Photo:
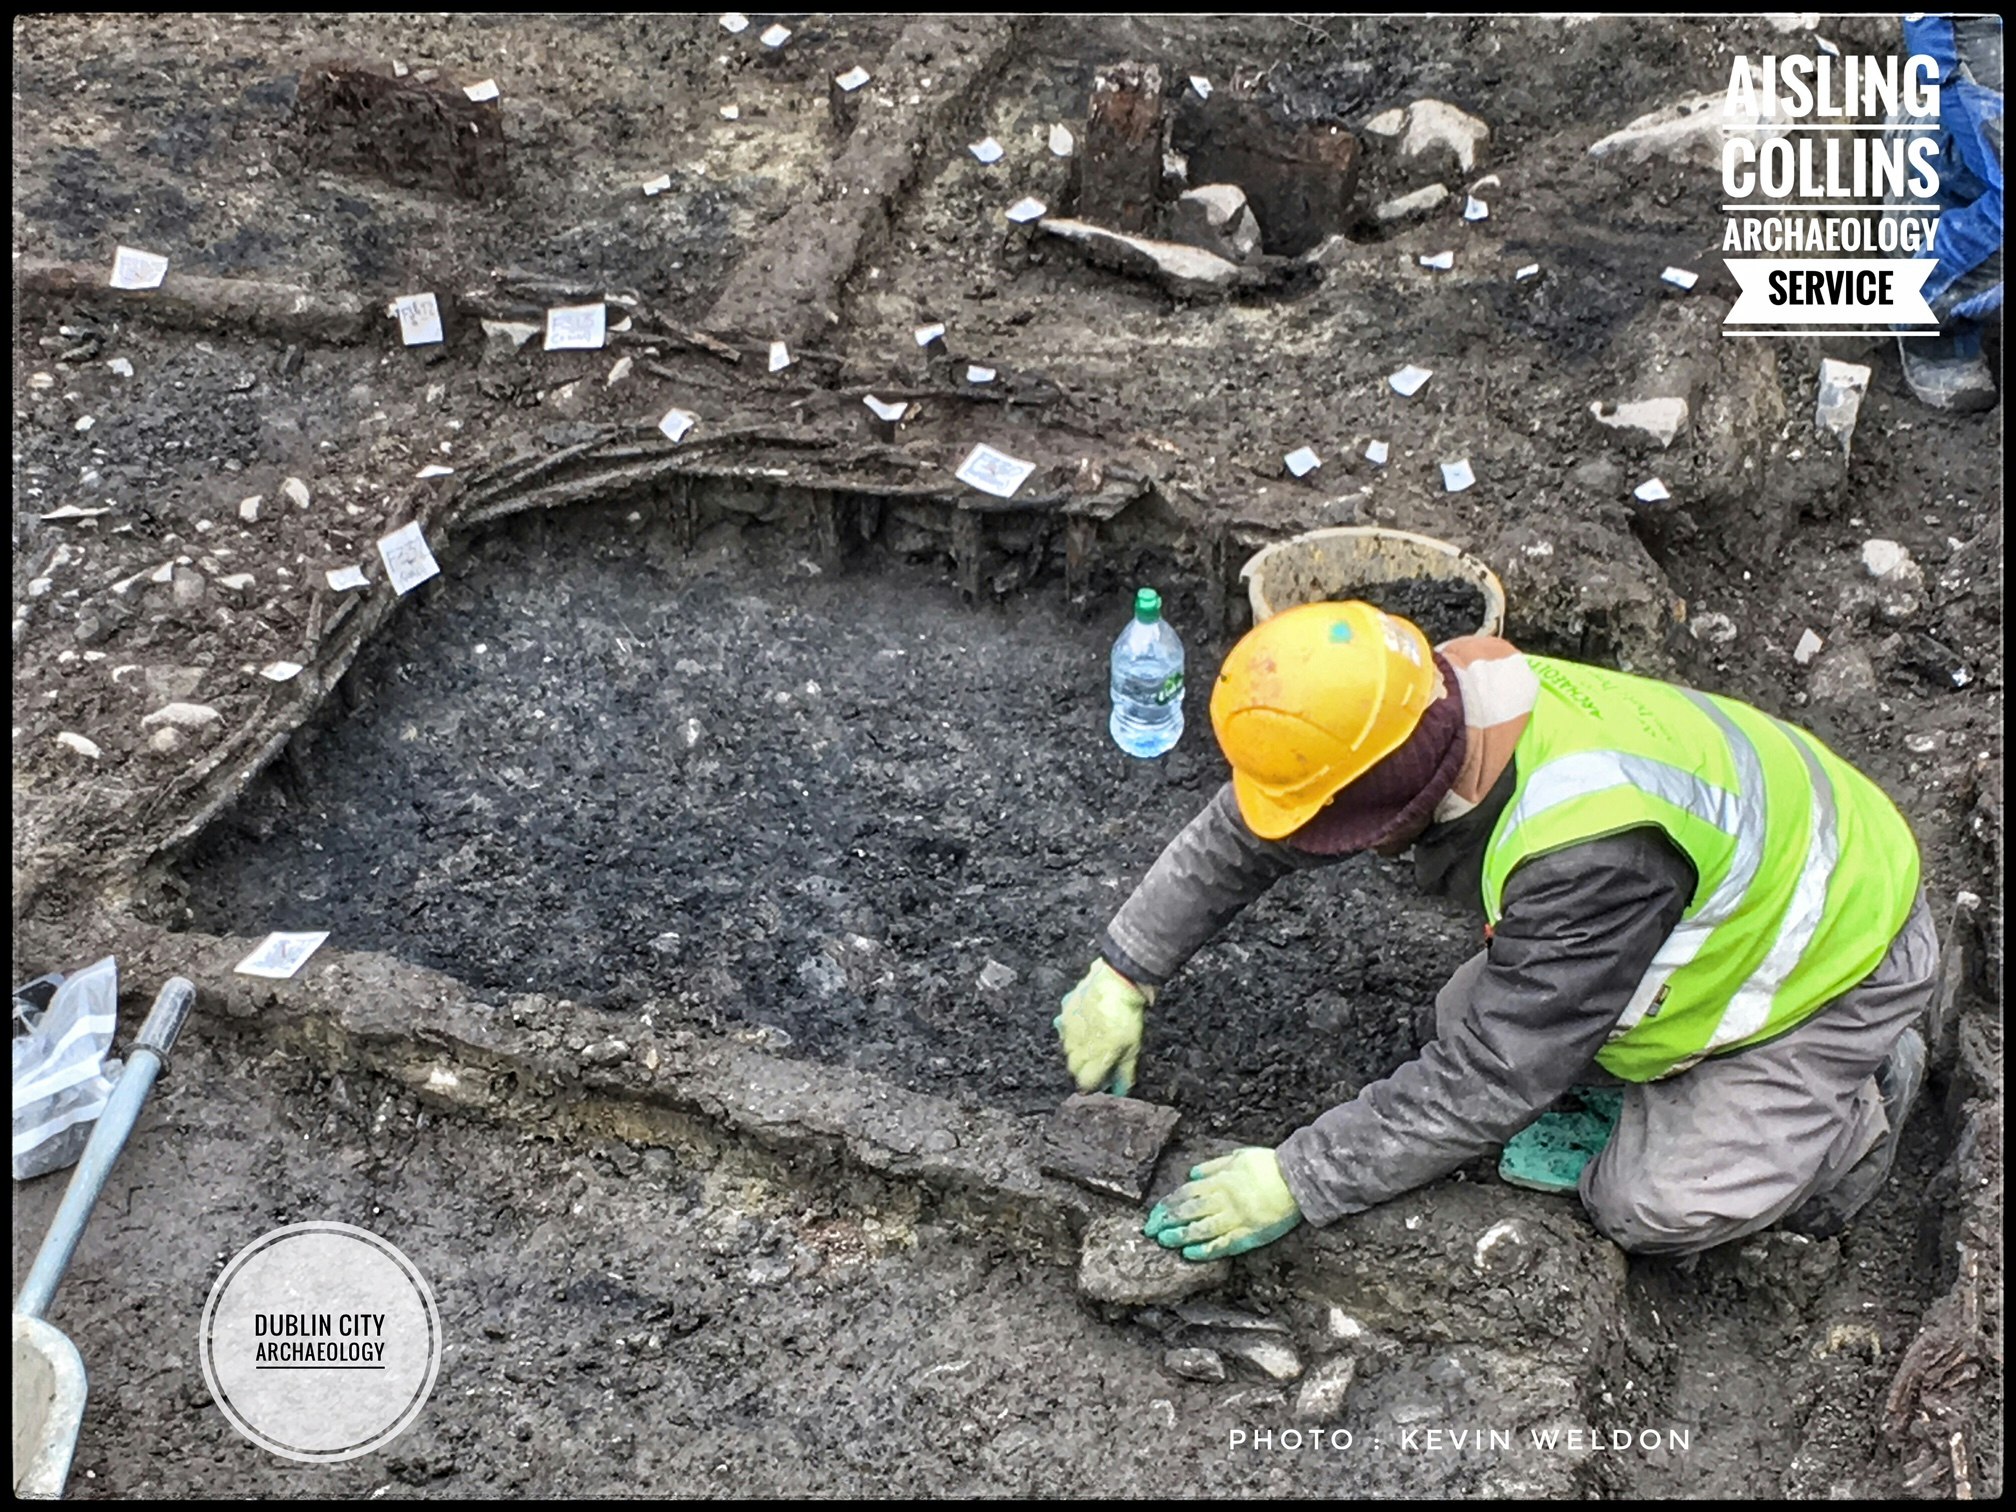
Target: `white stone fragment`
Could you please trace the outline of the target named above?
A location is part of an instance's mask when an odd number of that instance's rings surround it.
[[[739,106],[731,103],[720,107],[719,114],[722,119],[729,121],[738,121],[740,116]]]
[[[1051,126],[1048,138],[1048,146],[1052,154],[1061,158],[1069,158],[1075,150],[1075,137],[1069,128],[1061,123]]]
[[[1687,622],[1689,631],[1695,638],[1717,645],[1727,644],[1735,639],[1739,632],[1735,622],[1728,616],[1715,611],[1692,616]]]
[[[424,480],[453,475],[453,467],[436,464],[429,464],[420,468],[416,474],[417,479]]]
[[[1515,273],[1515,281],[1524,281],[1538,275],[1541,270],[1541,265],[1537,262],[1520,267]]]
[[[1860,557],[1866,570],[1872,578],[1883,579],[1905,567],[1912,560],[1906,548],[1892,540],[1876,538],[1865,541]]]
[[[86,415],[79,418],[74,424],[74,429],[80,433],[89,431],[95,424],[95,416]]]
[[[628,355],[618,358],[605,379],[605,387],[613,386],[627,377],[634,368],[634,359]]]
[[[1293,476],[1301,478],[1320,467],[1320,459],[1311,447],[1304,446],[1284,456],[1284,465]]]
[[[1434,210],[1451,197],[1447,187],[1439,183],[1424,186],[1409,193],[1381,203],[1375,207],[1373,212],[1375,219],[1381,222],[1389,222],[1427,213]]]
[[[1406,128],[1407,113],[1404,107],[1394,107],[1369,118],[1364,124],[1364,130],[1374,135],[1386,137],[1397,137]]]
[[[1792,654],[1796,663],[1803,666],[1811,662],[1823,647],[1824,641],[1811,628],[1805,628]]]
[[[969,145],[969,151],[982,165],[991,165],[1003,158],[1005,149],[994,137],[990,136]]]
[[[178,701],[169,703],[142,718],[142,727],[150,729],[163,724],[186,730],[197,730],[219,721],[221,717],[216,708],[206,705]]]
[[[1188,77],[1188,82],[1193,91],[1202,99],[1208,100],[1213,92],[1213,86],[1207,77],[1199,75],[1193,75]]]
[[[284,682],[292,680],[303,670],[304,665],[286,660],[276,660],[261,668],[260,675],[274,682]]]
[[[1643,482],[1634,489],[1634,496],[1642,502],[1652,503],[1666,500],[1671,497],[1670,492],[1662,480],[1655,476]]]
[[[251,587],[255,581],[254,575],[248,572],[241,572],[218,577],[217,582],[220,587],[232,592],[242,592]]]
[[[97,760],[102,758],[103,752],[97,744],[86,737],[74,732],[64,731],[58,733],[55,738],[58,743],[89,759]]]
[[[1008,219],[1019,224],[1029,223],[1042,217],[1047,213],[1047,206],[1040,200],[1033,197],[1026,197],[1012,205],[1005,213]]]
[[[306,509],[310,504],[311,494],[305,482],[299,478],[290,476],[283,481],[280,491],[298,508]]]
[[[242,522],[252,523],[257,521],[263,501],[263,495],[253,495],[240,500],[237,509],[238,515]]]
[[[110,371],[116,376],[127,378],[134,376],[134,369],[131,361],[123,357],[119,357],[108,360],[107,365]]]

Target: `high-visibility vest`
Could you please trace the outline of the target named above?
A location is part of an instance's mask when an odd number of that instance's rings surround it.
[[[1908,824],[1880,789],[1809,734],[1734,700],[1590,666],[1527,656],[1540,684],[1539,699],[1514,751],[1515,786],[1489,840],[1481,879],[1486,919],[1497,925],[1506,879],[1524,859],[1636,827],[1656,825],[1693,864],[1698,882],[1679,923],[1662,944],[1596,1061],[1627,1081],[1650,1081],[1785,1032],[1868,974],[1884,956],[1913,906],[1919,879],[1919,852]]]

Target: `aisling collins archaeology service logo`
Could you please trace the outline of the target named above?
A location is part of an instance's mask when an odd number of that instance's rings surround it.
[[[1938,229],[1940,70],[1930,55],[1843,55],[1824,43],[1816,53],[1735,57],[1725,95],[1721,170],[1726,224],[1722,251],[1741,293],[1725,319],[1726,335],[1886,333],[1894,327],[1937,326],[1920,291],[1932,268]]]

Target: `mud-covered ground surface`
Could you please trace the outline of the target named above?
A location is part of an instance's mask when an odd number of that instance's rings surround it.
[[[1382,522],[1451,539],[1498,571],[1518,643],[1677,675],[1807,724],[1884,784],[1914,821],[1942,927],[1962,891],[1982,896],[1959,1046],[1943,1045],[1893,1187],[1815,1276],[1742,1285],[1743,1257],[1633,1269],[1633,1345],[1599,1379],[1635,1417],[1720,1426],[1688,1454],[1610,1466],[1587,1489],[1772,1496],[2000,1491],[2000,1128],[2002,415],[1932,416],[1904,391],[1890,347],[1857,338],[1725,342],[1719,183],[1701,162],[1586,153],[1637,114],[1726,83],[1731,55],[1811,46],[1756,19],[1030,20],[978,70],[905,73],[900,18],[798,18],[779,52],[695,18],[164,16],[15,22],[13,744],[14,912],[102,954],[123,909],[240,931],[300,925],[435,962],[498,998],[538,981],[602,1019],[632,1006],[771,1026],[777,1051],[855,1062],[912,1085],[1034,1109],[1060,1090],[1042,1023],[1122,889],[1217,778],[1202,701],[1224,635],[1211,582],[1260,542],[1315,525]],[[84,1347],[96,1394],[73,1489],[134,1490],[153,1457],[208,1442],[177,1488],[248,1495],[323,1486],[254,1454],[163,1376],[181,1304],[132,1311],[167,1250],[194,1300],[224,1251],[284,1217],[341,1216],[416,1243],[434,1274],[505,1274],[544,1250],[502,1339],[449,1326],[494,1368],[441,1393],[407,1455],[357,1467],[348,1490],[709,1488],[1110,1491],[1217,1487],[1188,1444],[1190,1391],[1070,1300],[1062,1274],[949,1237],[881,1251],[865,1289],[761,1288],[732,1244],[681,1274],[734,1329],[683,1403],[696,1453],[570,1362],[657,1319],[600,1328],[581,1232],[598,1222],[618,1274],[682,1263],[654,1154],[549,1148],[492,1126],[353,1114],[303,1066],[261,1063],[255,1043],[166,1091],[190,1164],[143,1139],[130,1157],[157,1197],[95,1230],[58,1315]],[[1269,97],[1279,119],[1333,118],[1363,138],[1362,206],[1437,180],[1453,197],[1424,218],[1353,226],[1317,275],[1220,302],[1184,302],[1007,225],[999,212],[1026,192],[1062,206],[1071,168],[1044,145],[1052,123],[1081,125],[1093,72],[1126,57]],[[1199,1125],[1267,1138],[1393,1062],[1405,1039],[1379,1019],[1467,949],[1467,925],[1428,918],[1428,948],[1395,937],[1404,880],[1356,863],[1288,884],[1202,956],[1170,994],[1143,1072]],[[672,404],[698,414],[693,454],[778,490],[964,494],[950,472],[979,440],[1038,463],[1023,515],[986,521],[982,559],[902,505],[844,575],[807,573],[761,531],[703,534],[689,563],[669,545],[689,496],[622,472]],[[293,109],[299,68],[328,59],[500,83],[512,189],[478,203],[309,167]],[[169,255],[175,270],[378,300],[439,289],[450,319],[443,347],[156,320],[135,305],[23,292],[38,259],[105,267],[119,241]],[[1190,734],[1161,774],[1130,776],[1102,739],[1103,656],[1141,563],[1153,563],[1191,648]],[[1067,1338],[1092,1365],[1051,1394],[1072,1435],[987,1458],[978,1396],[920,1410],[905,1385],[793,1396],[838,1350],[862,1370],[937,1342],[941,1316],[977,1341],[900,1377],[1022,1394],[1022,1346]],[[853,164],[913,152],[917,169],[801,287],[764,287],[772,221],[805,202],[852,214],[826,80],[858,62],[874,73]],[[525,276],[636,297],[634,329],[592,354],[486,339],[463,297]],[[464,527],[498,458],[555,466],[604,458],[618,504],[575,522]],[[1404,158],[1365,122],[1425,96],[1448,100],[1492,128],[1477,166]],[[445,573],[391,614],[349,679],[331,649],[389,600],[372,542],[423,517]],[[1433,1495],[1503,1486],[1440,1463],[1402,1459],[1362,1477],[1260,1467],[1225,1488]],[[1808,423],[1823,354],[1874,365],[1851,460],[1826,455]],[[1670,445],[1597,423],[1589,406],[1675,393],[1692,408]],[[169,838],[221,802],[186,895],[134,878]],[[1057,501],[1088,508],[1138,485],[1138,503],[1099,521],[1074,601]],[[711,1188],[689,1206],[731,1230],[812,1200]],[[1398,1406],[1454,1425],[1461,1398],[1383,1394],[1371,1369],[1355,1426]],[[744,291],[737,363],[697,339],[729,285]],[[1861,565],[1868,539],[1907,547],[1918,582],[1880,589]],[[18,1191],[16,1274],[56,1198],[47,1181]],[[1818,32],[1848,51],[1888,51],[1893,22],[1826,20]],[[893,443],[866,435],[865,392],[918,401]],[[232,807],[249,774],[304,720],[316,734]],[[882,1428],[923,1413],[942,1437],[906,1456]],[[510,1364],[519,1337],[568,1351],[566,1369]],[[578,1215],[548,1192],[574,1162],[592,1176]],[[361,611],[322,583],[345,564],[367,569]],[[789,323],[799,361],[769,375],[762,346]],[[1385,383],[1406,362],[1435,370],[1412,400]],[[1000,370],[984,395],[953,377],[969,359]],[[1461,458],[1478,483],[1450,496],[1437,464]],[[1324,465],[1297,483],[1281,458],[1306,444]],[[928,320],[948,323],[944,359],[911,340]],[[992,133],[1006,152],[986,169],[964,147]],[[1632,487],[1656,474],[1674,497],[1640,506]],[[1689,294],[1659,281],[1669,264],[1702,274]],[[1458,216],[1481,174],[1488,221]]]
[[[1126,890],[1224,777],[1208,732],[1209,675],[1188,680],[1185,740],[1156,767],[1128,762],[1107,737],[1106,653],[1113,625],[1078,622],[1042,599],[967,612],[940,572],[874,566],[816,576],[788,541],[744,541],[730,524],[695,558],[613,510],[505,526],[351,673],[361,695],[210,835],[187,868],[193,927],[214,934],[314,928],[447,971],[488,992],[540,991],[627,1016],[662,998],[692,1013],[774,1028],[777,1046],[883,1073],[918,1090],[1042,1109],[1061,1091],[1051,1018]],[[1205,1128],[1272,1143],[1410,1054],[1412,1014],[1477,943],[1476,926],[1422,912],[1402,868],[1365,856],[1286,883],[1211,945],[1158,1006],[1141,1095],[1178,1104]],[[1214,667],[1224,648],[1209,640],[1189,647],[1192,667]]]

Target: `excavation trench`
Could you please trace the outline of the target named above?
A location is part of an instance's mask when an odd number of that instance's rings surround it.
[[[198,841],[184,861],[189,925],[208,934],[325,929],[347,948],[377,950],[452,974],[478,993],[564,996],[617,1033],[630,1014],[750,1029],[777,1051],[877,1073],[914,1091],[1021,1111],[1049,1108],[1066,1089],[1050,1018],[1127,889],[1224,777],[1206,714],[1211,674],[1226,645],[1213,595],[1163,551],[1127,562],[1161,587],[1190,653],[1184,741],[1159,765],[1130,763],[1107,737],[1106,654],[1133,581],[1095,567],[1075,609],[1038,548],[1030,591],[967,606],[920,528],[821,568],[812,527],[703,517],[692,547],[651,512],[614,507],[506,522],[384,631],[283,759]],[[1411,1015],[1474,944],[1473,927],[1422,907],[1402,869],[1369,858],[1284,884],[1200,955],[1156,1014],[1142,1094],[1178,1105],[1201,1131],[1271,1142],[1407,1057]]]
[[[279,759],[165,866],[157,916],[215,957],[225,936],[331,930],[327,982],[238,992],[226,1012],[338,1071],[371,1071],[487,1116],[535,1123],[541,1096],[571,1104],[549,1126],[578,1140],[745,1143],[791,1170],[873,1169],[866,1200],[906,1202],[1013,1234],[1054,1257],[1099,1204],[1035,1173],[1030,1136],[1067,1090],[1050,1018],[1131,884],[1223,778],[1206,714],[1211,673],[1244,618],[1227,553],[1202,553],[1148,510],[1103,522],[1088,543],[1008,516],[977,522],[941,505],[884,510],[818,493],[778,494],[762,509],[726,486],[513,517],[493,526],[383,627]],[[1771,1495],[1792,1482],[1765,1463],[1770,1446],[1799,1441],[1801,1487],[1863,1466],[1879,1358],[1855,1370],[1831,1353],[1841,1319],[1902,1333],[1931,1298],[1936,1197],[1891,1195],[1849,1252],[1766,1236],[1682,1276],[1656,1265],[1637,1283],[1569,1203],[1469,1179],[1415,1194],[1242,1267],[1233,1294],[1291,1316],[1304,1349],[1337,1349],[1335,1305],[1368,1330],[1350,1422],[1395,1443],[1410,1423],[1687,1429],[1706,1441],[1623,1458],[1486,1450],[1380,1460],[1365,1486],[1550,1495],[1705,1487]],[[1402,867],[1367,857],[1284,882],[1203,950],[1156,1006],[1141,1067],[1141,1095],[1179,1108],[1183,1148],[1275,1140],[1410,1056],[1412,1016],[1477,943],[1476,923],[1422,899]],[[1160,587],[1190,653],[1185,738],[1161,763],[1132,763],[1106,737],[1106,654],[1137,581]],[[1923,1182],[1941,1163],[1949,1134],[1926,1118],[1912,1128],[1901,1167]],[[1518,1225],[1518,1275],[1487,1275],[1480,1239]]]

